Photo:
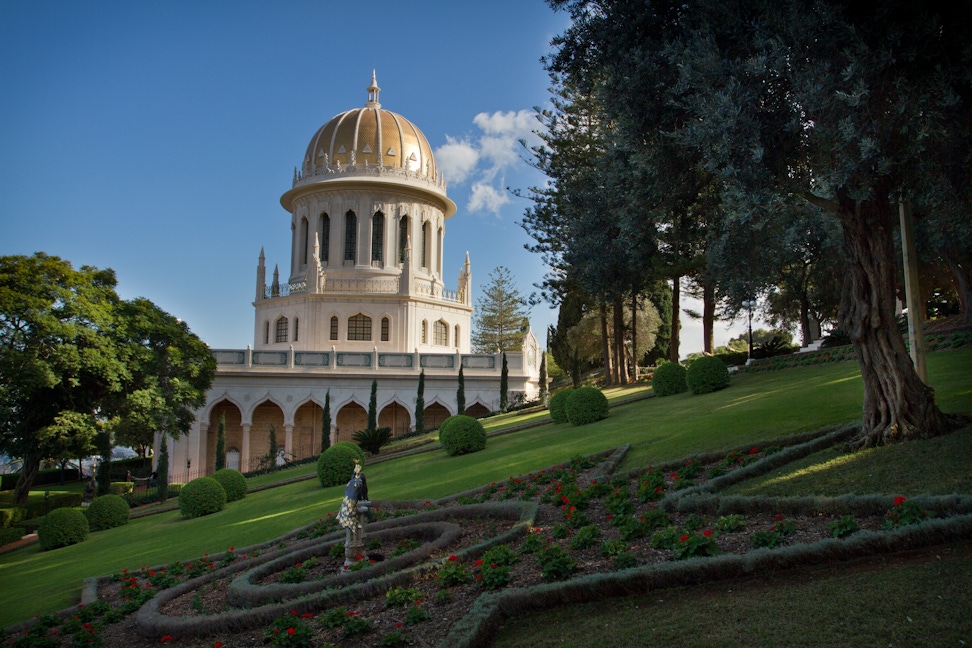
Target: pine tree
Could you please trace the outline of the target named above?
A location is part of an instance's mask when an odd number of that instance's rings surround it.
[[[424,430],[424,384],[425,378],[423,369],[420,373],[415,406],[415,430],[416,434],[421,434]]]
[[[218,427],[218,434],[215,455],[215,470],[217,471],[225,468],[226,450],[225,446],[226,442],[225,437],[225,414],[221,414]]]
[[[528,325],[528,314],[525,301],[515,285],[509,269],[499,265],[490,275],[490,282],[483,290],[483,294],[477,302],[472,339],[473,348],[479,353],[493,353],[498,349],[502,351],[517,351],[521,347],[525,329]]]
[[[508,408],[508,366],[506,354],[503,352],[502,359],[502,367],[500,385],[500,408],[501,412],[506,412]]]
[[[462,363],[460,363],[458,378],[457,401],[457,414],[461,415],[465,413],[466,406],[465,405],[464,378]]]
[[[370,396],[367,429],[369,430],[373,430],[377,429],[377,381],[373,379]]]
[[[168,480],[169,462],[166,435],[162,434],[160,445],[160,450],[156,470],[157,476],[156,480],[157,484],[157,497],[160,502],[165,502],[168,496]]]
[[[326,394],[323,412],[321,433],[322,431],[321,450],[321,454],[330,447],[331,416],[330,407],[330,400],[329,389]]]
[[[576,347],[574,349],[571,370],[571,375],[573,388],[576,389],[580,388],[581,384],[579,360],[579,353]]]
[[[539,399],[541,404],[545,404],[548,392],[547,377],[547,354],[545,350],[542,354],[541,360],[539,382]]]

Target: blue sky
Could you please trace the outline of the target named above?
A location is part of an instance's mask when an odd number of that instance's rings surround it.
[[[122,298],[145,297],[184,321],[213,348],[242,348],[252,341],[256,263],[262,246],[269,264],[289,269],[289,214],[278,204],[315,130],[339,112],[364,105],[372,70],[376,68],[382,106],[413,121],[429,139],[459,212],[447,222],[444,268],[446,285],[454,283],[467,250],[472,260],[475,302],[493,267],[509,266],[522,293],[529,294],[546,272],[540,259],[523,248],[530,240],[518,223],[529,204],[506,191],[538,184],[543,178],[523,161],[518,138],[534,138],[534,107],[548,104],[548,79],[539,61],[569,20],[539,0],[368,2],[63,2],[7,0],[0,9],[0,255],[45,252],[82,264],[115,269]],[[556,311],[543,304],[532,309],[531,322],[542,344],[547,325],[556,321]],[[695,322],[683,321],[682,355],[701,349],[701,330]],[[742,330],[716,323],[717,344]]]

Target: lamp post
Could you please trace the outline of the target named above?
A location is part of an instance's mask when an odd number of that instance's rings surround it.
[[[748,310],[748,349],[747,366],[751,363],[753,358],[752,355],[752,311],[756,304],[755,300],[744,300],[741,305]]]

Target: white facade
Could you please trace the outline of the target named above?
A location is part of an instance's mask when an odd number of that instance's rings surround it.
[[[452,290],[442,282],[446,221],[456,213],[426,138],[412,123],[399,115],[381,109],[374,75],[364,108],[346,111],[332,118],[314,134],[290,189],[280,199],[289,214],[292,243],[288,276],[281,280],[278,264],[268,279],[265,255],[260,251],[256,278],[254,342],[244,350],[213,350],[218,362],[216,377],[190,433],[170,448],[170,469],[175,482],[213,471],[218,422],[224,417],[228,465],[249,471],[268,452],[270,427],[287,458],[299,459],[320,453],[323,407],[328,396],[331,416],[330,443],[351,440],[352,433],[365,428],[372,381],[377,381],[378,425],[392,427],[395,437],[413,431],[419,374],[424,370],[425,427],[430,430],[456,411],[458,367],[463,367],[467,413],[480,416],[498,409],[502,355],[470,354],[471,302],[471,265],[468,254]],[[537,398],[541,347],[528,329],[520,353],[507,353],[509,390],[513,400]]]

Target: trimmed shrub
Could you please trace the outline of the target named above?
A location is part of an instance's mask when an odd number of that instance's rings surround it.
[[[607,399],[601,391],[593,387],[587,386],[572,391],[567,399],[565,408],[568,421],[574,425],[584,425],[609,417],[609,408]]]
[[[227,495],[219,481],[210,477],[199,477],[188,482],[181,490],[179,494],[179,508],[182,515],[187,518],[194,518],[214,513],[224,509],[227,499]]]
[[[41,547],[45,551],[75,544],[83,541],[87,538],[89,531],[89,525],[88,520],[80,510],[73,508],[59,508],[52,511],[44,517],[37,531]]]
[[[703,356],[694,360],[689,366],[686,373],[686,381],[693,394],[698,395],[716,391],[728,387],[730,382],[728,369],[723,361],[717,356]]]
[[[212,476],[223,488],[226,494],[226,502],[236,501],[244,498],[248,491],[248,487],[246,479],[240,471],[229,468],[224,468],[215,472]]]
[[[10,527],[23,520],[26,512],[26,509],[22,507],[11,507],[9,508],[0,508],[0,528],[5,528]]]
[[[572,387],[567,387],[558,391],[551,396],[548,407],[551,418],[555,423],[562,423],[567,422],[566,405],[569,396],[573,391]]]
[[[654,371],[652,381],[652,388],[655,395],[661,397],[673,395],[687,391],[688,387],[686,379],[687,369],[679,363],[675,362],[667,362],[662,364]]]
[[[129,494],[133,492],[134,482],[112,482],[109,487],[110,494],[121,496]]]
[[[355,444],[348,442],[339,442],[325,450],[318,459],[317,466],[317,473],[322,486],[327,487],[344,484],[352,477],[354,469],[354,463],[356,459],[363,464],[364,460],[364,452]]]
[[[476,419],[463,415],[457,415],[447,418],[439,427],[439,439],[440,443],[448,455],[453,456],[476,452],[485,448],[486,442],[486,433],[481,423]]]
[[[107,494],[94,499],[85,511],[89,524],[90,530],[97,531],[122,526],[128,523],[130,516],[130,509],[128,504],[121,496],[113,494]]]
[[[6,528],[0,528],[0,546],[2,546],[16,542],[22,539],[25,534],[23,527],[8,527]]]

